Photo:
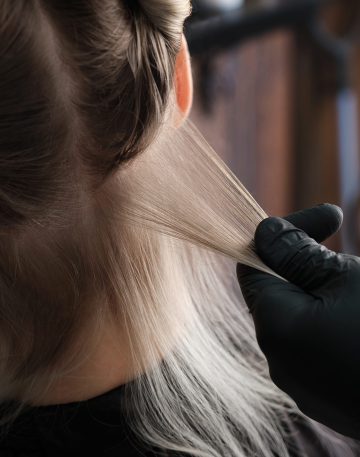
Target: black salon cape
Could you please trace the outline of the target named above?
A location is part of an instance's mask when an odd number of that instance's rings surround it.
[[[162,451],[145,447],[132,433],[128,425],[126,417],[131,417],[131,412],[124,413],[125,386],[120,386],[106,393],[88,400],[60,405],[42,406],[33,407],[18,418],[7,435],[1,435],[0,442],[0,457],[63,457],[67,456],[88,457],[151,457],[178,456],[183,455],[176,453],[168,454]],[[294,446],[298,445],[301,450],[300,455],[308,457],[331,457],[324,450],[317,440],[305,426],[286,423],[285,427],[290,428]],[[290,451],[294,457],[299,455]]]

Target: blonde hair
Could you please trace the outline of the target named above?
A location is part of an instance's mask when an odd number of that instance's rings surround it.
[[[128,421],[141,439],[160,448],[201,456],[289,456],[284,424],[289,414],[298,415],[292,402],[270,382],[265,362],[255,340],[252,323],[241,304],[235,273],[235,260],[269,271],[253,253],[251,241],[256,225],[266,215],[189,122],[178,129],[172,128],[174,68],[184,20],[191,10],[187,0],[144,0],[140,1],[86,0],[67,2],[60,0],[4,0],[0,7],[0,104],[0,400],[17,402],[2,419],[2,424],[9,423],[52,386],[54,381],[83,361],[110,319],[127,332],[136,374],[134,381],[128,384]],[[334,438],[334,455],[352,455],[350,449]]]

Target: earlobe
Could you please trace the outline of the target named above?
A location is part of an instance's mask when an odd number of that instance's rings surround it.
[[[186,40],[183,34],[181,48],[176,60],[175,75],[175,84],[177,104],[180,117],[179,122],[180,124],[189,114],[193,100],[193,83],[191,67],[190,57]]]

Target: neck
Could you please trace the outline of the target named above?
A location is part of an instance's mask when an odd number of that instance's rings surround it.
[[[42,406],[68,403],[87,400],[102,394],[130,381],[135,377],[130,356],[131,352],[126,340],[119,330],[111,329],[106,329],[100,339],[94,350],[88,358],[71,373],[57,379],[49,392],[45,394],[38,400],[32,403],[33,406]]]

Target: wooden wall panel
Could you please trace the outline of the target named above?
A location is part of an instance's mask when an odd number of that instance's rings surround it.
[[[282,215],[287,213],[293,209],[292,123],[293,93],[292,58],[293,41],[291,33],[280,32],[261,38],[220,56],[215,57],[212,64],[214,72],[213,103],[213,112],[208,115],[203,111],[199,94],[204,80],[199,70],[200,62],[194,59],[193,63],[195,79],[195,100],[192,118],[209,142],[225,160],[254,195],[268,213]]]

